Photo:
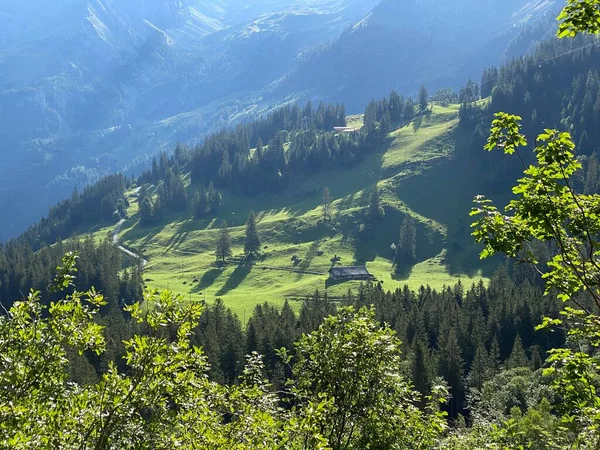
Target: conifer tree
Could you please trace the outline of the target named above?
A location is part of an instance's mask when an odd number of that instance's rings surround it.
[[[533,370],[537,370],[541,368],[543,364],[543,361],[540,353],[538,344],[531,347],[531,365],[533,369]]]
[[[597,157],[595,152],[587,160],[587,167],[584,185],[584,194],[593,194],[598,192],[600,172]]]
[[[384,140],[388,138],[390,133],[392,130],[391,116],[390,115],[389,110],[386,109],[381,119],[380,126],[380,131],[382,140]]]
[[[227,221],[223,220],[220,227],[219,236],[217,240],[216,252],[215,253],[217,261],[225,262],[226,258],[230,257],[232,253],[231,248],[231,240],[228,227],[226,222]]]
[[[242,373],[242,365],[244,354],[244,336],[241,323],[237,316],[228,309],[226,315],[222,332],[222,337],[223,343],[220,364],[227,383],[232,384],[237,380]]]
[[[151,175],[152,183],[156,186],[160,181],[161,176],[159,171],[158,164],[156,158],[153,158],[151,171]]]
[[[431,366],[427,344],[420,334],[415,337],[412,345],[413,351],[412,365],[411,369],[412,375],[412,380],[415,388],[424,396],[428,395],[431,386],[432,376]]]
[[[259,160],[263,158],[262,157],[264,153],[264,145],[262,139],[259,137],[258,136],[257,142],[255,156],[255,158]]]
[[[329,190],[327,186],[326,185],[323,189],[322,197],[323,207],[323,220],[327,222],[327,221],[331,220],[331,216],[332,216],[331,212],[332,206],[332,201]]]
[[[258,341],[259,339],[257,330],[255,325],[254,320],[250,319],[246,328],[246,345],[245,350],[246,354],[250,354],[254,352],[258,351]]]
[[[412,264],[416,259],[416,228],[414,219],[410,216],[406,215],[404,220],[400,229],[399,242],[396,248],[396,264],[398,267]]]
[[[440,345],[440,358],[439,362],[440,368],[440,373],[450,386],[450,392],[452,397],[449,403],[449,413],[451,417],[456,417],[460,412],[461,406],[463,403],[465,390],[464,385],[464,362],[455,327],[451,327],[447,332],[442,334],[442,341]]]
[[[493,373],[497,373],[501,368],[501,364],[502,362],[501,357],[501,353],[499,343],[496,337],[494,337],[491,344],[489,352],[489,361],[491,369]]]
[[[195,215],[198,217],[203,217],[207,214],[208,208],[207,194],[204,186],[201,186],[197,196],[197,201],[195,205]]]
[[[140,219],[141,223],[145,225],[150,224],[153,220],[154,216],[153,211],[153,206],[151,201],[146,195],[142,201],[140,207]]]
[[[168,206],[172,209],[176,211],[182,211],[187,209],[188,205],[188,200],[187,195],[183,181],[181,178],[181,176],[173,173],[171,179],[170,192],[168,196],[169,198],[169,202]]]
[[[481,389],[484,382],[488,380],[493,373],[490,369],[489,360],[489,355],[481,341],[477,346],[475,353],[475,356],[471,365],[468,377],[468,383],[470,388]]]
[[[215,189],[212,182],[211,182],[206,193],[206,197],[207,207],[210,212],[214,213],[218,211],[221,205],[222,196],[221,196],[220,192]]]
[[[373,188],[371,193],[368,211],[369,218],[373,223],[376,222],[383,217],[384,213],[383,209],[380,204],[380,198],[379,189],[376,183]]]
[[[363,121],[365,129],[369,132],[376,128],[375,127],[377,117],[376,112],[377,114],[377,108],[375,100],[371,100],[368,104],[366,108]]]
[[[429,103],[428,96],[428,92],[424,84],[422,84],[422,85],[419,92],[419,103],[420,111],[423,112],[427,110]]]
[[[153,217],[155,221],[159,221],[163,219],[164,215],[164,208],[165,208],[164,204],[160,195],[158,195],[153,205]]]
[[[140,186],[140,187],[137,194],[137,201],[139,206],[141,207],[141,205],[144,199],[149,196],[148,190],[146,185],[145,183]]]
[[[261,243],[260,239],[258,235],[256,224],[256,219],[254,211],[251,211],[248,219],[246,223],[246,231],[244,251],[245,255],[250,257],[256,255],[260,251]]]
[[[511,353],[506,363],[506,368],[511,369],[521,367],[529,367],[531,363],[525,352],[520,335],[517,333],[513,346]]]

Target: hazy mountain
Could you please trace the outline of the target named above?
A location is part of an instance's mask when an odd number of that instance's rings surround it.
[[[461,86],[470,76],[477,77],[485,66],[498,64],[513,40],[524,29],[528,30],[556,9],[555,2],[547,0],[526,1],[520,0],[482,0],[475,2],[468,0],[384,0],[367,16],[329,45],[314,52],[271,88],[274,96],[295,91],[332,101],[344,101],[351,111],[360,108],[372,98],[383,96],[393,88],[404,94],[415,94],[424,81],[431,92],[439,88]],[[529,36],[529,43],[542,36]]]
[[[0,167],[0,207],[4,213],[0,226],[0,239],[13,235],[45,212],[46,206],[106,172],[136,168],[159,150],[172,147],[176,141],[193,142],[209,131],[260,114],[285,101],[324,98],[348,103],[350,111],[359,111],[367,100],[396,88],[409,95],[422,81],[434,87],[461,85],[465,74],[478,75],[480,66],[497,62],[514,34],[553,5],[551,1],[387,0],[378,5],[378,0],[267,0],[248,2],[237,0],[71,0],[4,0],[0,6],[0,146],[4,149]]]

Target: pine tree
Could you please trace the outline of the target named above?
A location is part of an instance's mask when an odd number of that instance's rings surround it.
[[[413,340],[413,354],[411,371],[412,373],[412,380],[415,387],[421,394],[425,396],[429,394],[432,378],[432,373],[431,366],[427,344],[420,334]]]
[[[376,114],[377,108],[376,103],[373,99],[367,106],[365,111],[363,123],[366,130],[368,132],[372,131],[375,127],[376,121]]]
[[[187,195],[183,181],[180,175],[173,174],[171,178],[170,193],[169,197],[170,197],[169,207],[176,211],[183,211],[187,209],[188,205],[188,200]]]
[[[405,265],[411,265],[416,259],[416,228],[414,219],[407,214],[400,229],[399,242],[398,246],[396,248],[396,265],[399,267]]]
[[[506,363],[506,368],[511,369],[521,367],[530,367],[531,363],[525,352],[520,335],[518,333],[515,339],[511,353]]]
[[[475,356],[471,365],[468,377],[468,383],[470,388],[481,389],[484,382],[488,380],[493,373],[490,369],[489,356],[483,344],[480,342],[477,346],[475,353]]]
[[[384,140],[388,138],[390,133],[392,130],[391,116],[390,115],[389,110],[386,109],[382,117],[380,124],[380,131],[382,140]]]
[[[375,184],[372,190],[370,198],[368,213],[371,222],[376,222],[381,219],[384,214],[383,209],[380,204],[380,196],[377,184]]]
[[[587,160],[587,167],[584,185],[584,194],[592,194],[597,193],[598,189],[598,184],[600,173],[598,166],[598,162],[597,157],[594,152]]]
[[[428,92],[424,84],[423,84],[420,89],[419,94],[419,103],[420,111],[423,112],[427,110],[429,104],[428,99]]]
[[[224,262],[226,258],[230,257],[232,255],[231,246],[231,240],[228,227],[226,222],[227,221],[223,220],[220,227],[219,236],[217,240],[216,252],[215,253],[217,261]]]
[[[461,406],[463,403],[465,390],[464,385],[464,362],[461,349],[458,340],[456,330],[453,326],[447,332],[442,334],[442,341],[440,347],[440,373],[449,385],[452,397],[449,406],[450,417],[455,418],[460,412]]]
[[[531,349],[531,363],[533,370],[537,370],[541,368],[543,364],[543,361],[540,354],[539,347],[538,345],[534,345]]]
[[[329,190],[327,186],[326,185],[323,189],[322,197],[323,207],[323,220],[327,222],[327,221],[331,220],[332,201]]]
[[[253,352],[258,351],[259,339],[257,330],[253,319],[250,319],[246,328],[246,345],[245,350],[246,354],[250,354]]]
[[[195,213],[196,217],[204,217],[207,213],[208,209],[208,205],[207,194],[204,186],[201,186],[197,196],[197,201],[194,207],[195,209]]]
[[[154,219],[153,206],[151,200],[147,196],[141,201],[140,212],[140,220],[142,224],[146,225],[151,223]]]
[[[163,219],[165,206],[160,195],[158,195],[153,205],[153,217],[155,221],[159,221]]]
[[[501,354],[499,343],[495,336],[490,347],[489,355],[490,361],[490,366],[493,372],[494,373],[498,373],[501,369],[502,365]]]
[[[214,213],[218,211],[221,205],[222,198],[220,192],[215,189],[212,182],[211,182],[206,193],[206,197],[207,207],[210,212]]]
[[[261,160],[263,156],[264,152],[264,145],[262,139],[259,137],[258,136],[257,142],[255,156],[256,159]]]
[[[246,233],[245,240],[244,253],[248,256],[254,256],[260,251],[261,243],[260,239],[258,235],[256,224],[256,219],[254,211],[251,211],[248,219],[246,223]]]
[[[145,183],[140,186],[140,187],[137,194],[137,202],[140,207],[144,199],[149,196],[149,192]]]
[[[156,158],[154,158],[152,162],[151,177],[153,185],[157,185],[160,181],[161,176],[159,171],[158,164]]]

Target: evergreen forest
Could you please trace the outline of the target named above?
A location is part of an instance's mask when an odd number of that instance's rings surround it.
[[[455,449],[600,449],[600,45],[600,0],[567,0],[554,26],[557,36],[539,43],[532,52],[486,68],[479,80],[468,79],[461,90],[446,89],[430,92],[424,83],[412,98],[395,92],[367,103],[362,114],[348,115],[344,104],[290,102],[254,119],[217,131],[192,145],[179,144],[170,152],[160,152],[139,175],[108,174],[49,209],[48,214],[17,237],[0,244],[0,448],[13,449]],[[327,276],[330,267],[370,269],[369,277],[344,283]],[[435,263],[444,268],[438,283],[419,270]]]

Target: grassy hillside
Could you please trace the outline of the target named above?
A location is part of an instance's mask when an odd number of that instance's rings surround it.
[[[460,279],[466,284],[481,279],[476,254],[469,254],[469,274],[451,273],[447,265],[448,229],[461,220],[451,213],[457,181],[440,180],[434,183],[430,174],[444,172],[444,167],[452,163],[458,115],[458,106],[443,107],[435,106],[432,112],[393,132],[391,142],[354,168],[317,174],[303,179],[281,193],[247,198],[224,192],[223,205],[218,217],[202,220],[187,216],[167,216],[159,226],[146,227],[139,225],[134,191],[130,192],[131,202],[128,218],[118,236],[122,245],[143,255],[148,261],[145,277],[148,285],[159,289],[168,288],[193,300],[222,298],[242,319],[250,315],[255,305],[266,301],[280,305],[287,299],[296,300],[319,290],[336,297],[359,287],[357,281],[328,286],[327,273],[334,255],[341,256],[340,265],[363,264],[383,283],[383,289],[395,290],[407,284],[415,290],[424,284],[439,289]],[[214,267],[214,249],[220,220],[225,219],[231,228],[234,258],[243,254],[244,224],[250,210],[257,212],[265,259],[254,264],[230,264],[223,268]],[[391,243],[397,241],[400,226],[406,214],[415,218],[417,225],[417,264],[403,278],[393,274]],[[361,231],[362,218],[373,182],[377,181],[385,211],[385,218],[371,230]],[[321,222],[321,191],[326,184],[334,201],[335,226]],[[93,231],[97,238],[103,238],[112,230],[108,228]],[[351,116],[350,122],[354,127],[362,124],[361,116]],[[291,258],[296,254],[303,262],[294,267]],[[464,192],[468,199],[475,192]],[[469,223],[466,215],[461,222]]]

